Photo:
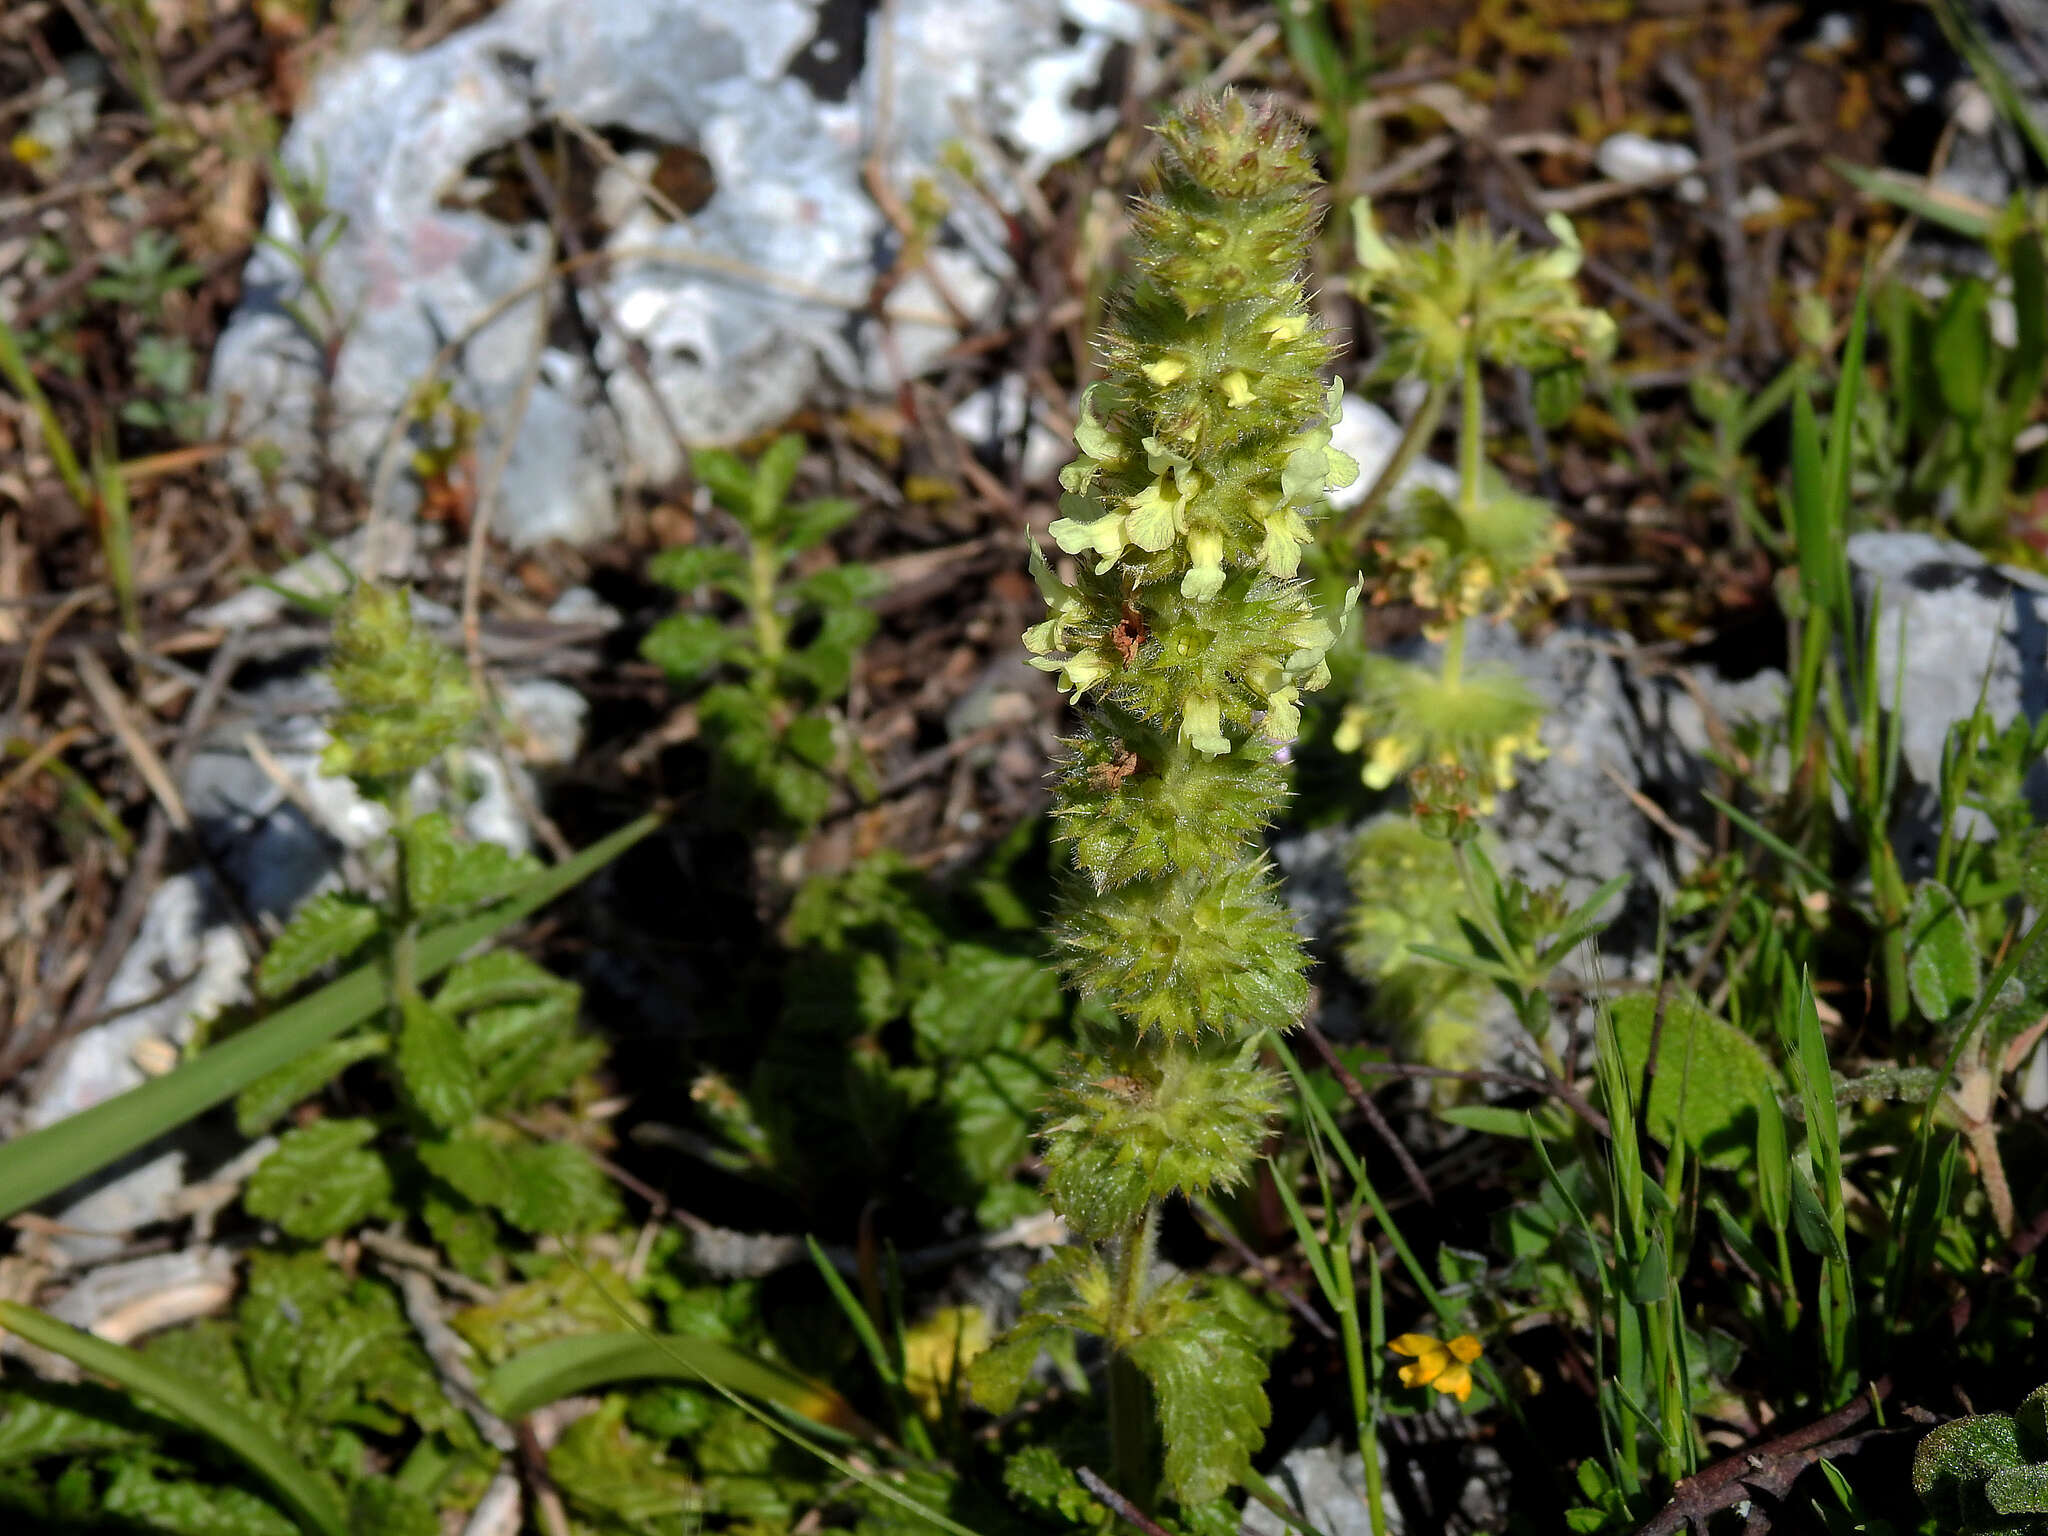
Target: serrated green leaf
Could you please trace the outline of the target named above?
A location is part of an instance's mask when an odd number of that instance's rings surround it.
[[[582,1148],[566,1143],[529,1143],[510,1148],[505,1157],[505,1184],[498,1208],[513,1225],[536,1235],[563,1235],[599,1229],[617,1220],[621,1214],[618,1195],[611,1181]]]
[[[788,752],[802,763],[819,770],[829,771],[835,767],[839,756],[838,732],[829,716],[814,713],[802,715],[789,722],[783,732],[783,745]]]
[[[611,1333],[627,1324],[646,1327],[648,1310],[611,1266],[600,1260],[587,1263],[560,1262],[541,1277],[505,1291],[491,1301],[459,1312],[450,1323],[485,1361],[495,1364],[555,1339]]]
[[[1007,1025],[1050,1018],[1059,1011],[1061,994],[1056,976],[1034,958],[1019,956],[968,941],[951,945],[942,970],[912,1002],[909,1015],[921,1057],[934,1062],[977,1057],[994,1047]]]
[[[663,549],[649,561],[646,568],[650,578],[685,594],[691,594],[706,586],[713,586],[736,596],[744,594],[747,569],[746,555],[735,549],[699,544]]]
[[[445,1193],[431,1188],[421,1202],[420,1214],[430,1233],[446,1254],[450,1263],[463,1274],[487,1283],[501,1278],[500,1235],[497,1220],[490,1211],[452,1191]]]
[[[384,1052],[390,1042],[382,1032],[368,1031],[319,1044],[303,1056],[253,1083],[237,1097],[235,1109],[237,1128],[245,1138],[260,1135],[297,1105],[316,1094],[350,1066]]]
[[[746,524],[751,525],[755,474],[741,458],[725,449],[712,448],[695,450],[690,454],[692,473],[705,484],[718,504]]]
[[[408,1101],[434,1125],[444,1130],[458,1129],[476,1115],[479,1099],[478,1075],[462,1028],[451,1016],[416,995],[404,1000],[400,1033],[393,1056]]]
[[[265,1427],[206,1395],[201,1389],[136,1353],[82,1332],[34,1310],[15,1303],[0,1301],[0,1326],[32,1343],[61,1355],[196,1426],[257,1474],[306,1528],[323,1536],[343,1536],[345,1525],[332,1491],[293,1458]]]
[[[272,1406],[296,1413],[301,1398],[300,1369],[305,1334],[345,1299],[349,1284],[347,1276],[318,1252],[283,1253],[267,1252],[252,1256],[245,1290],[237,1306],[241,1347],[255,1388]]]
[[[322,968],[354,954],[378,932],[382,917],[371,903],[339,892],[324,892],[307,900],[273,941],[256,970],[256,990],[265,998],[279,997]]]
[[[1925,1435],[1916,1450],[1912,1471],[1913,1489],[1946,1530],[1970,1530],[1992,1516],[1984,1485],[1992,1473],[2022,1466],[2014,1422],[2008,1415],[1971,1415],[1939,1426]]]
[[[367,1477],[353,1482],[348,1490],[351,1529],[355,1536],[442,1536],[442,1525],[437,1508],[431,1500],[391,1477]]]
[[[856,500],[839,498],[821,498],[794,504],[785,509],[777,538],[785,557],[800,554],[818,545],[859,514],[862,505]]]
[[[873,634],[879,621],[871,609],[852,607],[837,607],[826,610],[814,637],[799,650],[788,653],[780,660],[779,671],[784,678],[807,686],[819,702],[835,699],[845,693],[850,681],[855,656]]]
[[[529,856],[514,853],[492,842],[459,840],[447,815],[435,813],[416,818],[405,830],[407,886],[416,913],[438,915],[502,897],[538,873],[540,864]]]
[[[1915,888],[1906,920],[1908,986],[1916,1005],[1931,1024],[1946,1025],[1975,1005],[1981,992],[1983,960],[1970,920],[1952,892],[1934,881],[1923,881]]]
[[[340,1233],[370,1217],[388,1202],[392,1193],[392,1176],[383,1158],[367,1147],[377,1134],[375,1122],[361,1119],[324,1120],[288,1132],[251,1178],[244,1194],[244,1206],[258,1218],[274,1222],[290,1236],[314,1242]]]
[[[640,651],[644,658],[658,666],[672,681],[683,683],[695,682],[742,653],[746,647],[745,638],[712,616],[692,613],[676,613],[659,620],[642,640]]]
[[[240,1331],[226,1319],[214,1318],[154,1335],[141,1346],[141,1352],[150,1362],[176,1374],[239,1412],[260,1416],[260,1409],[240,1346]]]
[[[99,1515],[126,1528],[148,1531],[155,1536],[300,1536],[300,1527],[260,1497],[230,1484],[208,1484],[168,1475],[145,1462],[129,1461],[117,1465],[101,1496]]]
[[[1164,1476],[1176,1500],[1186,1506],[1221,1498],[1242,1480],[1263,1440],[1271,1412],[1264,1392],[1265,1363],[1258,1349],[1234,1318],[1198,1299],[1187,1281],[1168,1282],[1147,1299],[1138,1337],[1127,1353],[1151,1384],[1165,1447]]]
[[[571,1424],[548,1454],[548,1475],[579,1514],[634,1531],[665,1529],[668,1520],[703,1515],[703,1496],[685,1470],[669,1460],[657,1445],[632,1432],[625,1423],[626,1398],[613,1394],[594,1412]]]
[[[517,950],[496,949],[452,967],[435,995],[435,1004],[451,1014],[460,1015],[475,1009],[534,999],[569,985]]]
[[[74,1458],[132,1448],[148,1443],[151,1437],[124,1400],[99,1387],[76,1387],[30,1380],[0,1393],[0,1467],[23,1465],[48,1458]]]
[[[1986,1499],[1993,1511],[2002,1516],[2048,1516],[2048,1465],[2029,1465],[1991,1472],[1984,1485]]]
[[[473,1203],[495,1208],[502,1197],[505,1184],[503,1143],[478,1136],[460,1134],[443,1139],[422,1141],[415,1151],[429,1171]]]
[[[1686,998],[1666,997],[1655,1075],[1645,1119],[1652,1134],[1668,1146],[1678,1136],[1712,1166],[1735,1167],[1747,1164],[1756,1154],[1758,1118],[1763,1104],[1776,1105],[1777,1076],[1769,1058],[1751,1038]],[[1639,1088],[1656,1028],[1657,996],[1645,993],[1616,998],[1611,1006],[1622,1066],[1632,1087]]]

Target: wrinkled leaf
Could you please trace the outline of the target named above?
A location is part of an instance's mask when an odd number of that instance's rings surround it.
[[[412,906],[417,913],[436,914],[502,897],[533,877],[541,868],[533,858],[511,852],[492,842],[457,839],[448,816],[436,812],[416,818],[405,831],[407,881]]]
[[[405,999],[395,1061],[407,1098],[421,1114],[441,1130],[455,1129],[468,1122],[477,1112],[480,1086],[463,1030],[446,1012],[419,997]]]
[[[323,1240],[362,1222],[387,1203],[392,1193],[392,1176],[382,1157],[367,1148],[378,1132],[374,1122],[362,1119],[323,1120],[288,1132],[252,1176],[244,1194],[244,1206],[258,1218],[274,1222],[289,1235],[307,1241]]]
[[[273,941],[256,970],[256,989],[266,999],[281,996],[323,967],[353,955],[377,932],[381,920],[376,908],[364,900],[336,892],[324,892],[307,900]]]
[[[384,1052],[389,1042],[385,1034],[370,1031],[323,1043],[302,1056],[253,1083],[237,1097],[235,1112],[238,1131],[247,1138],[259,1135],[303,1101],[316,1094],[350,1066]]]
[[[1917,885],[1906,920],[1908,985],[1915,1003],[1929,1023],[1948,1024],[1976,1004],[1980,994],[1983,961],[1972,926],[1956,897],[1945,887],[1930,880]]]

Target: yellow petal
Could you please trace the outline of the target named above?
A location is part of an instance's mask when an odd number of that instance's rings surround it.
[[[1230,408],[1242,408],[1253,403],[1255,397],[1249,386],[1247,375],[1241,370],[1233,370],[1218,381]]]
[[[1455,1396],[1462,1404],[1470,1398],[1473,1382],[1469,1366],[1460,1364],[1452,1366],[1435,1377],[1432,1384],[1438,1392]]]
[[[1168,357],[1144,366],[1141,371],[1157,386],[1166,387],[1180,379],[1187,371],[1188,365],[1183,359]]]
[[[1389,1341],[1387,1347],[1396,1353],[1412,1357],[1419,1357],[1429,1352],[1440,1350],[1444,1347],[1435,1337],[1417,1333],[1405,1333]]]
[[[1477,1359],[1482,1351],[1482,1345],[1474,1335],[1466,1334],[1448,1341],[1446,1346],[1448,1350],[1458,1361],[1468,1363]]]

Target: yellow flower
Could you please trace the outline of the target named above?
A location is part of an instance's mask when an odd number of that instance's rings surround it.
[[[960,1391],[957,1385],[968,1364],[991,1346],[992,1331],[988,1315],[978,1306],[943,1307],[907,1332],[904,1341],[904,1385],[927,1418],[938,1418],[950,1396]]]
[[[1481,1355],[1481,1346],[1477,1338],[1467,1333],[1445,1342],[1427,1334],[1406,1333],[1390,1341],[1388,1347],[1396,1353],[1411,1357],[1415,1363],[1401,1367],[1398,1375],[1403,1385],[1412,1387],[1429,1386],[1464,1403],[1469,1399],[1473,1384],[1470,1363]]]

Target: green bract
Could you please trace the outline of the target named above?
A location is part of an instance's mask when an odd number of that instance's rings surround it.
[[[1175,1373],[1158,1367],[1175,1346],[1150,1336],[1169,1289],[1151,1278],[1150,1215],[1159,1200],[1238,1184],[1252,1164],[1277,1096],[1255,1053],[1263,1031],[1295,1026],[1307,1002],[1306,958],[1261,854],[1260,838],[1286,793],[1281,750],[1299,732],[1301,696],[1329,682],[1325,656],[1344,624],[1318,613],[1296,571],[1327,489],[1351,483],[1358,466],[1329,445],[1340,391],[1324,380],[1332,344],[1308,309],[1300,268],[1317,221],[1316,176],[1297,127],[1278,113],[1231,96],[1194,105],[1165,124],[1157,179],[1134,216],[1136,277],[1103,344],[1107,376],[1085,394],[1053,541],[1074,563],[1064,579],[1035,545],[1030,562],[1049,614],[1024,637],[1035,661],[1087,708],[1056,772],[1054,817],[1077,865],[1056,930],[1068,979],[1115,1014],[1064,1078],[1044,1140],[1050,1196],[1076,1232],[1115,1243],[1112,1269],[1088,1260],[1100,1294],[1055,1316],[1030,1316],[996,1359],[1026,1368],[1042,1330],[1060,1320],[1099,1334],[1151,1383],[1167,1442],[1167,1481],[1181,1502],[1213,1497],[1240,1474],[1266,1415],[1253,1369],[1231,1384],[1233,1408],[1221,1416],[1193,1407]]]
[[[460,658],[416,627],[406,591],[359,583],[336,618],[329,674],[342,702],[330,725],[332,738],[321,763],[327,773],[365,781],[363,788],[405,779],[459,742],[474,721],[478,705]]]

